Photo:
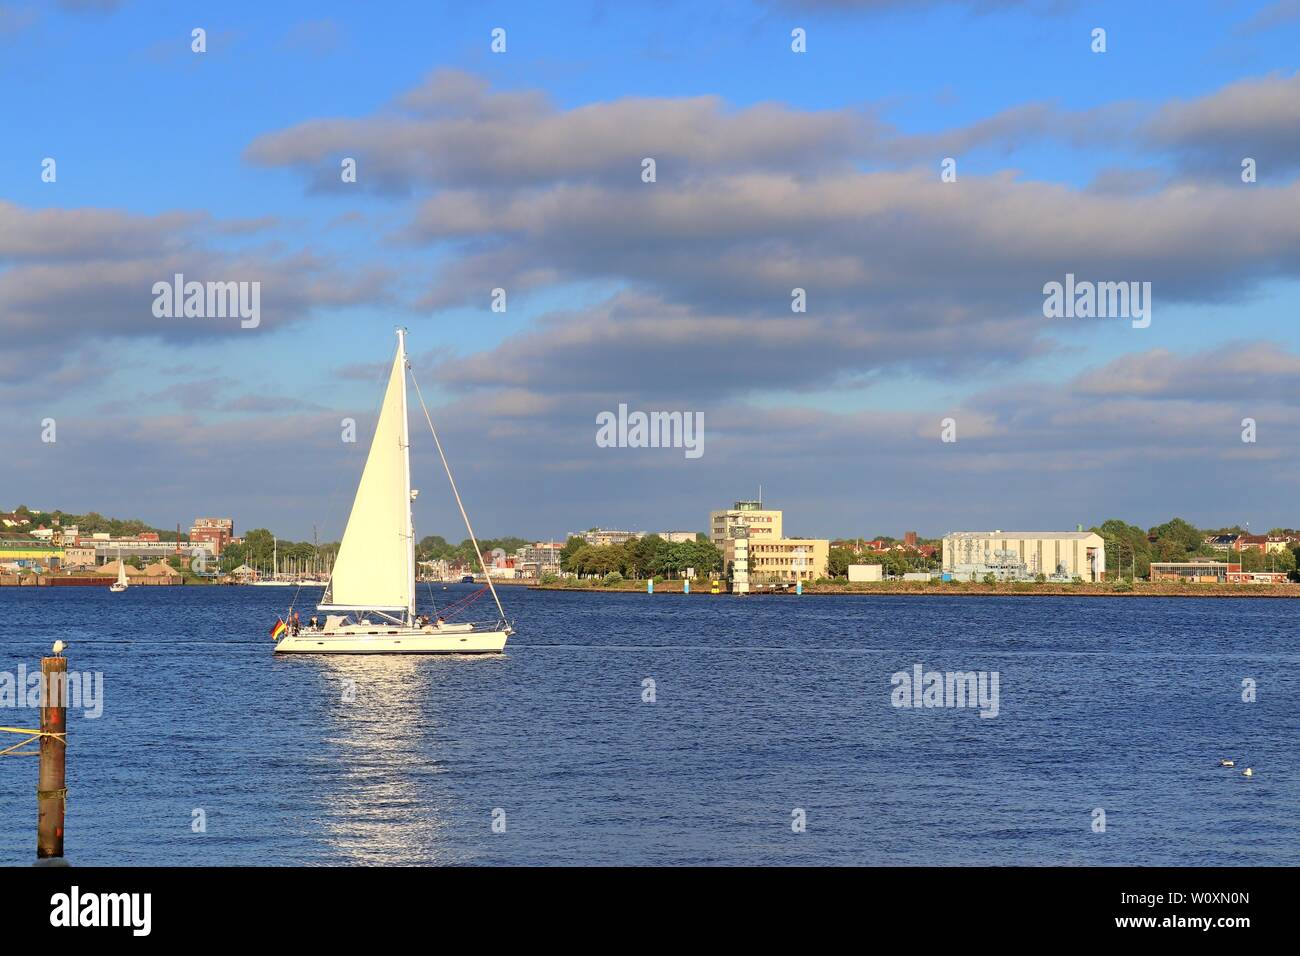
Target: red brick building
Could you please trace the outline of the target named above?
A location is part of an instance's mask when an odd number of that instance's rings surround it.
[[[206,542],[212,545],[218,557],[222,550],[233,541],[233,519],[225,518],[196,518],[189,533],[190,543]]]

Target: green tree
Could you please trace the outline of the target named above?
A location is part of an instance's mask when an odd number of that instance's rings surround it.
[[[1111,519],[1091,530],[1102,536],[1105,544],[1107,573],[1116,576],[1130,576],[1135,566],[1137,576],[1147,576],[1152,558],[1152,547],[1146,531],[1118,519]],[[1167,539],[1171,548],[1180,550],[1186,535],[1179,534]]]
[[[245,545],[232,543],[223,548],[220,558],[219,567],[222,573],[229,573],[244,563],[245,553]]]
[[[272,532],[264,528],[249,530],[243,537],[245,554],[247,563],[256,566],[270,568],[275,551],[275,540]]]
[[[723,551],[712,543],[705,535],[698,535],[696,541],[687,543],[683,546],[682,557],[682,570],[689,568],[694,568],[697,574],[704,576],[721,573],[724,561]]]
[[[1150,529],[1150,533],[1156,537],[1158,546],[1164,542],[1169,542],[1181,548],[1181,554],[1186,555],[1200,550],[1204,543],[1205,533],[1181,518],[1176,518]]]
[[[441,536],[434,535],[422,538],[417,545],[417,559],[422,561],[441,560],[446,560],[452,557],[455,549]]]
[[[661,560],[661,553],[667,544],[658,534],[650,534],[627,543],[627,557],[630,563],[631,576],[635,578],[650,576],[655,572],[657,563]]]
[[[571,536],[567,540],[560,552],[560,562],[562,570],[577,573],[573,563],[573,558],[586,544],[583,538],[575,536]]]
[[[855,557],[852,551],[846,548],[830,548],[828,558],[828,573],[833,577],[847,577],[849,564],[855,563]]]

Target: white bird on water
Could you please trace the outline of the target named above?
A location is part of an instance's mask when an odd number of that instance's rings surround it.
[[[1243,770],[1242,773],[1243,776],[1249,777],[1253,776],[1253,772],[1252,768],[1248,767]]]
[[[65,643],[61,640],[56,640],[53,645],[52,649],[55,656],[60,656],[65,648]]]
[[[1234,761],[1227,759],[1221,759],[1218,764],[1222,767],[1228,767],[1230,768],[1235,766]]]

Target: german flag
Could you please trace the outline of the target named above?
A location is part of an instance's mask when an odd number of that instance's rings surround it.
[[[283,619],[277,618],[277,623],[270,629],[270,635],[273,640],[277,639],[287,630],[287,626]]]

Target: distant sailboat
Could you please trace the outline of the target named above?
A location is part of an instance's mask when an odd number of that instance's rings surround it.
[[[406,374],[405,330],[397,330],[398,343],[376,429],[326,591],[317,609],[329,613],[319,629],[302,627],[297,634],[284,630],[275,648],[277,653],[382,653],[453,654],[501,652],[512,630],[496,593],[426,408],[424,413],[499,614],[495,623],[469,624],[432,623],[416,614],[415,539],[410,505],[418,493],[411,488]]]
[[[118,570],[117,582],[110,586],[110,591],[114,593],[119,593],[125,591],[128,587],[128,582],[124,564],[122,560],[120,548],[119,547],[117,556]]]
[[[292,582],[280,579],[278,569],[278,539],[273,539],[273,573],[271,578],[267,579],[260,579],[250,582],[255,586],[290,586]]]

